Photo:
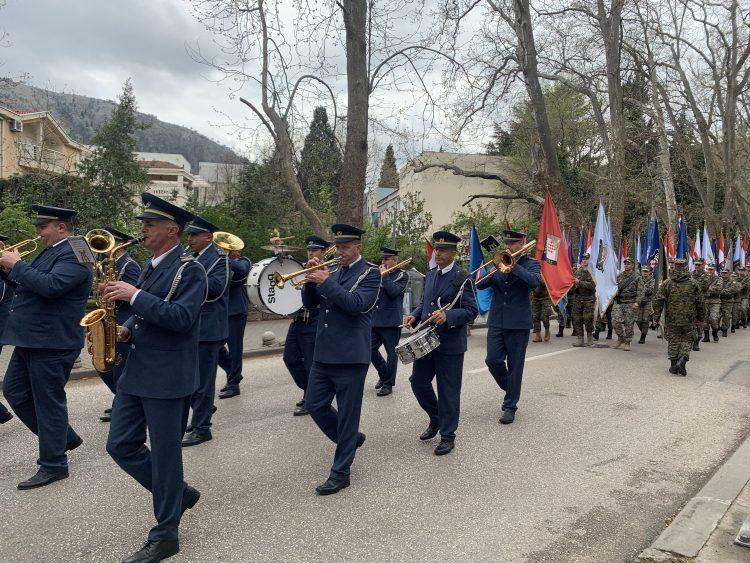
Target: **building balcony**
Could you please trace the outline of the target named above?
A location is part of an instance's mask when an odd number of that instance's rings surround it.
[[[72,171],[73,160],[63,153],[26,141],[21,141],[16,143],[18,155],[18,164],[22,167],[48,172],[64,174]]]

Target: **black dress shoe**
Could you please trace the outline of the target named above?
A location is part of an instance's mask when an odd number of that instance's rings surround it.
[[[391,387],[387,385],[383,385],[377,392],[377,396],[386,396],[392,394],[392,387]]]
[[[0,424],[4,424],[8,422],[13,418],[13,414],[10,411],[4,410],[0,413]]]
[[[82,445],[83,441],[80,437],[76,437],[74,440],[66,444],[65,452],[74,450],[80,446]]]
[[[183,438],[182,443],[182,447],[186,447],[195,446],[210,440],[213,438],[210,432],[206,433],[200,433],[193,431],[188,434]]]
[[[515,414],[515,409],[505,409],[499,421],[501,425],[502,424],[510,424],[514,422]]]
[[[315,490],[318,495],[329,495],[334,494],[347,487],[351,484],[349,479],[339,479],[329,478],[326,482],[318,486]]]
[[[194,488],[188,485],[183,492],[181,506],[181,515],[185,513],[186,510],[193,508],[198,501],[200,497],[200,492]]]
[[[173,556],[179,553],[179,540],[166,540],[158,541],[148,540],[141,549],[123,561],[122,563],[155,563]]]
[[[293,416],[304,416],[309,414],[309,411],[305,408],[303,403],[303,405],[302,406],[298,406],[293,412]]]
[[[111,415],[109,414],[105,414],[99,417],[100,422],[106,423],[107,422],[111,422]]]
[[[217,408],[214,404],[212,407],[212,414],[216,413],[217,412]]]
[[[226,385],[222,387],[219,391],[220,393],[226,391],[228,388],[228,386]]]
[[[438,431],[438,427],[430,424],[426,430],[418,438],[423,441],[429,440],[433,438],[437,435]]]
[[[300,407],[302,407],[304,404],[304,395],[303,398],[296,403],[295,406]]]
[[[359,431],[356,447],[359,448],[364,444],[366,439],[366,435],[364,433],[360,432]]]
[[[111,414],[112,410],[112,408],[108,408],[104,410],[104,413],[107,414]]]
[[[445,439],[441,439],[440,444],[434,449],[434,454],[438,456],[445,455],[451,452],[454,448],[454,441]]]
[[[189,426],[188,424],[185,430],[185,434],[190,433],[193,431],[193,426],[191,423]]]
[[[59,480],[67,478],[70,475],[67,469],[55,472],[50,471],[43,468],[40,468],[36,474],[29,479],[18,484],[17,487],[20,490],[26,490],[45,486]]]
[[[218,396],[220,400],[221,399],[225,399],[240,395],[240,390],[238,389],[227,389],[227,390],[220,392]]]
[[[383,386],[383,382],[380,378],[376,384],[375,383],[375,388],[376,390],[381,388]]]

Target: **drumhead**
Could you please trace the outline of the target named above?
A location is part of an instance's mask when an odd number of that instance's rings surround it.
[[[301,290],[296,289],[290,282],[282,289],[278,288],[274,280],[274,273],[288,274],[302,269],[303,265],[295,259],[284,257],[270,257],[253,264],[247,281],[248,291],[251,303],[258,309],[262,311],[282,315],[287,315],[297,312],[302,306]]]

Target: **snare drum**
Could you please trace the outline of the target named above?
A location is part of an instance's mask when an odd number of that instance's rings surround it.
[[[301,291],[289,283],[282,289],[277,287],[274,277],[274,273],[289,274],[300,270],[304,266],[299,262],[291,258],[283,257],[270,257],[255,263],[252,267],[248,276],[247,284],[250,301],[260,311],[282,315],[289,315],[294,313],[302,307]]]
[[[408,364],[427,355],[434,350],[440,345],[440,341],[435,331],[435,326],[430,326],[406,338],[403,343],[396,347],[396,352],[402,363]]]

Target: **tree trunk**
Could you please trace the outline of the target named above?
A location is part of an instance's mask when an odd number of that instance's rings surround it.
[[[369,87],[367,59],[367,0],[343,0],[343,15],[346,33],[347,78],[348,96],[346,141],[338,200],[337,219],[342,222],[361,227],[363,220],[363,210],[368,152]]]
[[[553,140],[548,118],[544,94],[539,80],[537,54],[529,6],[529,0],[514,0],[513,5],[515,20],[515,32],[518,40],[517,51],[517,59],[522,71],[540,141],[542,156],[535,161],[540,167],[539,179],[543,187],[551,192],[561,216],[561,222],[570,223],[578,222],[578,214],[567,189],[563,182],[557,158],[557,151]]]

